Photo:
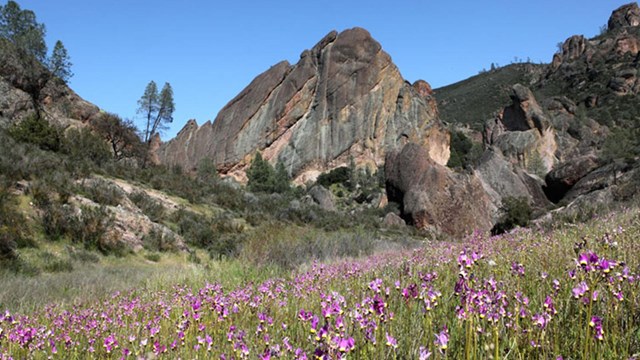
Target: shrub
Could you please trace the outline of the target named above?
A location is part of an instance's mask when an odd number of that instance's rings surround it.
[[[100,260],[99,256],[93,252],[83,249],[79,249],[72,246],[66,246],[67,253],[72,260],[78,261],[84,263],[98,263]]]
[[[152,251],[163,252],[168,252],[177,251],[176,240],[174,235],[168,232],[165,232],[161,230],[154,227],[142,238],[143,246],[146,250]]]
[[[275,193],[284,193],[290,190],[289,176],[283,163],[279,162],[278,163],[275,170],[270,163],[262,158],[261,154],[257,152],[247,172],[248,181],[247,186],[249,190],[254,192]]]
[[[144,191],[134,191],[128,195],[129,199],[153,222],[160,222],[164,219],[166,210],[162,204],[157,200],[150,196]]]
[[[319,184],[327,188],[334,184],[341,184],[348,189],[350,185],[351,172],[348,167],[338,167],[326,173],[323,173],[319,175],[316,181],[318,185]]]
[[[447,164],[448,167],[455,168],[464,168],[470,165],[472,149],[474,144],[463,132],[459,131],[452,131],[451,134],[450,148],[451,152],[449,161]]]
[[[119,187],[108,181],[97,178],[85,181],[78,187],[78,192],[95,202],[101,205],[114,206],[119,205],[124,197],[124,193]]]
[[[145,258],[146,259],[153,262],[159,262],[161,258],[161,256],[159,253],[153,252],[154,253],[149,253],[144,256]]]
[[[43,230],[48,237],[53,240],[57,240],[64,237],[68,237],[72,242],[81,244],[87,249],[93,249],[98,250],[104,253],[122,253],[123,249],[117,240],[111,239],[107,237],[107,233],[113,224],[114,218],[104,206],[97,207],[87,206],[80,206],[80,208],[75,208],[68,204],[60,204],[56,202],[49,204],[43,208],[44,212],[42,219]]]
[[[502,202],[501,210],[505,213],[494,227],[492,230],[492,234],[500,234],[510,230],[518,226],[523,227],[527,226],[532,216],[532,210],[526,198],[522,197],[505,197]]]
[[[82,129],[71,129],[67,131],[62,148],[62,151],[69,156],[70,160],[77,163],[89,162],[99,167],[104,165],[109,160],[112,158],[111,152],[106,142],[99,136],[95,134],[89,129],[84,128]]]
[[[86,248],[99,250],[104,253],[108,253],[112,250],[116,250],[116,247],[105,237],[114,220],[113,216],[109,212],[104,206],[97,207],[81,206],[79,216],[75,217],[69,230],[72,241],[84,244]]]
[[[27,117],[20,122],[12,126],[9,130],[9,134],[17,141],[30,143],[35,145],[44,150],[52,151],[56,152],[60,150],[63,140],[62,131],[57,127],[49,123],[49,122],[34,114]]]
[[[345,231],[331,232],[295,226],[289,226],[285,227],[278,223],[274,222],[263,225],[248,235],[242,250],[242,257],[258,265],[275,265],[284,269],[293,269],[303,264],[314,260],[323,261],[345,257],[353,257],[372,254],[374,246],[373,235],[360,231]]]
[[[25,218],[18,208],[18,204],[15,197],[10,191],[8,183],[0,175],[0,261],[7,260],[11,260],[17,258],[16,250],[18,247],[33,246],[35,245],[31,237],[31,233]]]

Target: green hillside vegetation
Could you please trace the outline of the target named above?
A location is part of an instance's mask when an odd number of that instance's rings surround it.
[[[435,89],[435,96],[438,102],[438,107],[441,119],[449,123],[468,125],[477,130],[481,130],[484,121],[495,117],[497,111],[510,103],[509,96],[512,85],[517,83],[530,84],[538,79],[545,67],[541,65],[529,63],[517,63],[481,72],[477,75],[450,85]]]
[[[375,194],[382,194],[383,188],[377,176],[359,170],[353,187],[331,188],[336,194],[337,211],[324,210],[309,199],[304,187],[292,187],[281,166],[275,167],[258,157],[249,173],[265,172],[266,176],[252,177],[248,193],[244,187],[219,177],[210,163],[204,160],[195,174],[188,174],[178,167],[170,168],[153,165],[142,166],[147,157],[142,154],[119,159],[103,139],[102,134],[88,129],[63,129],[35,117],[30,117],[20,123],[0,132],[0,170],[2,181],[0,192],[0,210],[3,214],[0,226],[2,259],[0,265],[5,271],[32,276],[44,273],[67,272],[84,267],[86,262],[101,264],[111,257],[140,257],[156,262],[172,254],[182,254],[183,260],[204,264],[223,259],[240,259],[266,266],[295,267],[313,259],[325,259],[370,253],[381,242],[397,243],[396,238],[412,237],[412,231],[382,230],[380,219],[389,210],[369,204]],[[126,203],[130,203],[152,222],[162,226],[184,238],[187,250],[178,250],[175,239],[154,229],[142,237],[143,249],[137,253],[110,230],[114,227],[114,214]],[[179,208],[170,210],[156,196],[168,198]],[[122,192],[123,185],[135,188],[129,193]],[[141,140],[137,138],[129,147],[138,148]],[[296,253],[295,258],[286,254]]]

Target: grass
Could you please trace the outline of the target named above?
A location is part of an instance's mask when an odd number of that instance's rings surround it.
[[[267,357],[296,358],[318,354],[326,358],[393,359],[414,359],[431,352],[431,359],[482,359],[486,358],[547,359],[561,356],[565,359],[629,359],[640,351],[640,282],[637,277],[640,264],[640,217],[638,209],[632,209],[557,230],[522,229],[493,238],[479,232],[461,242],[431,241],[420,250],[396,250],[374,253],[361,258],[330,259],[326,262],[309,262],[291,271],[272,264],[249,266],[238,260],[207,261],[200,265],[186,264],[181,255],[163,254],[158,264],[139,259],[103,258],[104,266],[83,268],[86,281],[68,273],[46,275],[56,279],[56,291],[70,292],[100,277],[103,291],[132,275],[121,292],[107,297],[86,289],[87,295],[76,297],[60,304],[21,311],[13,307],[0,325],[6,334],[0,350],[15,357],[45,358],[53,353],[65,358],[176,357],[188,358],[209,357],[263,358]],[[285,241],[303,236],[297,229]],[[39,288],[36,283],[8,285]],[[23,299],[41,294],[27,293]],[[580,293],[583,282],[589,288]],[[40,329],[32,335],[30,329]]]

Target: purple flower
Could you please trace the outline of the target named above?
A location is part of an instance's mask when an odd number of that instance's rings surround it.
[[[597,316],[593,316],[589,322],[589,326],[593,327],[595,331],[594,332],[594,338],[598,340],[603,340],[604,338],[604,331],[602,327],[602,320],[601,318]]]
[[[552,297],[548,295],[547,296],[543,304],[543,306],[548,313],[552,315],[556,315],[557,313],[557,311],[554,306]]]
[[[419,360],[425,360],[429,359],[432,354],[432,353],[428,351],[428,349],[424,347],[420,347],[419,350]]]
[[[343,353],[351,351],[355,346],[355,340],[351,337],[347,338],[340,338],[338,342],[338,347],[339,351]]]
[[[578,299],[582,297],[589,289],[588,285],[584,281],[580,283],[579,282],[578,286],[572,289],[572,293],[574,298]]]
[[[398,347],[397,340],[388,333],[386,333],[386,346],[388,346],[394,348],[394,349]]]
[[[532,320],[536,326],[537,326],[541,329],[544,329],[548,323],[549,319],[548,316],[550,315],[546,314],[537,314],[532,316]]]
[[[448,344],[449,338],[448,329],[446,325],[442,328],[444,329],[439,333],[435,335],[436,339],[434,342],[435,345],[439,347],[440,351],[442,352],[446,351]]]

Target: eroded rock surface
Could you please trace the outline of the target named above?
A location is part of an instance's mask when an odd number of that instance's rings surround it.
[[[471,175],[457,173],[437,163],[430,158],[426,148],[417,144],[409,143],[399,152],[388,154],[385,170],[387,192],[389,200],[402,204],[403,217],[411,224],[422,229],[434,229],[455,236],[462,236],[475,230],[487,231],[493,226],[492,218],[495,207],[478,179]]]
[[[437,163],[445,164],[449,158],[448,135],[437,119],[437,111],[430,87],[425,81],[419,81],[412,85],[405,82],[391,58],[365,29],[355,28],[339,33],[331,32],[312,48],[303,52],[297,64],[279,63],[257,77],[237,96],[222,109],[214,121],[199,126],[193,121],[188,123],[176,138],[163,145],[158,152],[161,162],[168,164],[178,164],[192,170],[201,158],[211,157],[222,173],[235,174],[241,179],[251,157],[258,151],[271,162],[282,161],[293,176],[309,180],[309,176],[347,163],[353,157],[358,165],[382,165],[387,151],[410,141],[424,143]]]

